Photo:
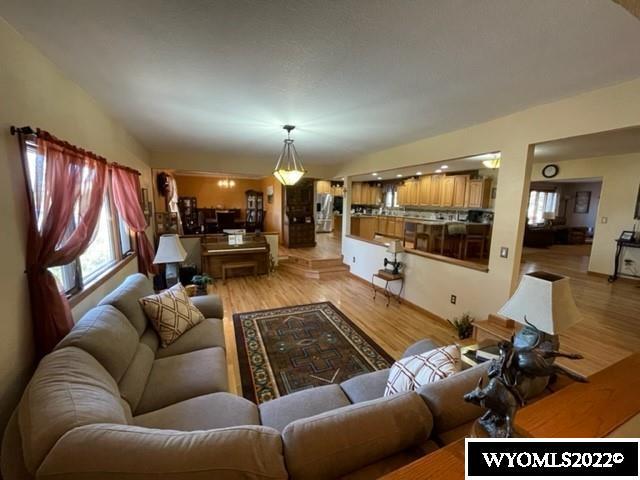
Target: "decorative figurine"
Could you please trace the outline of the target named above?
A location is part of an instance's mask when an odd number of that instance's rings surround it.
[[[575,374],[554,363],[555,358],[560,357],[572,359],[579,359],[584,358],[579,354],[568,354],[549,349],[549,342],[543,342],[545,348],[541,348],[542,333],[536,327],[529,324],[537,333],[537,338],[532,345],[515,346],[513,336],[511,342],[505,341],[499,343],[500,357],[491,361],[488,371],[489,382],[483,388],[483,378],[481,377],[475,389],[464,395],[464,400],[489,410],[478,419],[478,423],[489,437],[500,438],[508,438],[514,435],[514,420],[518,408],[525,405],[525,401],[532,389],[533,380],[540,377],[547,377],[563,374],[578,382],[588,382],[585,378]]]

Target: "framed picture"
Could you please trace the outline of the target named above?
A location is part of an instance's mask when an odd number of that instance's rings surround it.
[[[590,191],[577,191],[576,194],[574,206],[574,213],[585,214],[589,212],[590,199],[591,193]]]
[[[640,187],[639,185],[637,200],[636,198],[636,203],[635,210],[634,219],[640,219]]]

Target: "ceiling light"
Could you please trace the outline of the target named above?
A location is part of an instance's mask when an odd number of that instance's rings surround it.
[[[482,163],[486,168],[491,169],[496,169],[500,167],[500,163],[501,157],[500,159],[500,154],[496,154],[493,159],[487,160],[482,161]]]
[[[440,173],[443,171],[441,169],[437,169],[436,171],[435,169],[435,173]]]
[[[230,180],[227,176],[227,178],[219,180],[217,183],[219,188],[224,188],[228,189],[229,188],[233,188],[235,185],[235,180]]]
[[[397,174],[396,177],[401,178],[402,176],[402,174]]]
[[[416,175],[422,175],[422,173],[423,172],[420,171],[416,172]]]
[[[439,168],[443,170],[450,168],[447,166],[449,165],[443,165]]]
[[[284,145],[281,153],[279,157],[275,168],[273,174],[282,184],[286,186],[295,185],[302,177],[306,172],[298,155],[294,145],[293,146],[294,141],[290,137],[290,132],[296,127],[292,125],[284,125],[283,129],[287,131],[287,137],[284,141]]]
[[[377,176],[378,176],[378,173],[374,172],[370,175]]]

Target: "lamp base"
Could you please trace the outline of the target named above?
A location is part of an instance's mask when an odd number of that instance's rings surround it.
[[[526,324],[515,336],[513,344],[517,347],[531,347],[537,345],[541,350],[552,351],[559,351],[559,335],[548,334]]]
[[[178,283],[178,279],[179,265],[178,263],[167,263],[165,266],[165,281],[168,289]]]

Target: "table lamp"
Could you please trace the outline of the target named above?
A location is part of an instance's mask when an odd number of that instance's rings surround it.
[[[183,262],[186,258],[187,254],[177,234],[165,234],[160,237],[156,255],[153,262],[155,264],[166,264],[165,271],[165,280],[168,288],[176,284],[178,280],[178,269],[179,263]]]
[[[538,331],[543,332],[540,339],[540,348],[558,350],[559,346],[558,334],[577,322],[581,320],[581,315],[573,298],[568,277],[542,271],[538,271],[524,275],[517,289],[513,295],[497,313],[525,325],[516,335],[513,345],[520,347],[534,345],[538,337]]]
[[[401,240],[392,240],[389,244],[386,251],[394,255],[393,261],[389,261],[386,257],[384,260],[384,266],[391,265],[393,268],[392,273],[395,275],[399,274],[399,271],[402,266],[401,262],[397,261],[397,254],[404,251]]]

